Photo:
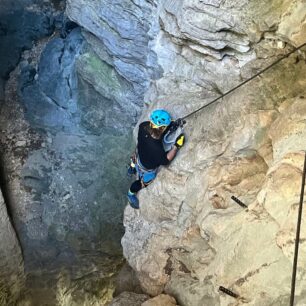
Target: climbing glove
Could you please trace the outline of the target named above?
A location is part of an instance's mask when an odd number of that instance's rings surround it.
[[[170,131],[172,132],[176,131],[179,127],[183,127],[183,126],[186,122],[186,121],[180,118],[179,118],[176,120],[171,122],[170,127]]]
[[[176,139],[175,144],[175,146],[179,149],[183,146],[185,141],[185,137],[184,134],[180,134]]]

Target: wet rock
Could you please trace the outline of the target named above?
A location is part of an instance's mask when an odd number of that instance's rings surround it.
[[[82,95],[87,98],[80,103],[77,71],[75,63],[84,46],[84,40],[79,28],[73,28],[65,39],[56,34],[51,38],[38,42],[33,49],[24,52],[21,63],[11,74],[5,89],[5,103],[1,104],[0,119],[1,141],[1,155],[5,167],[4,171],[8,192],[11,196],[13,216],[23,249],[23,253],[27,272],[26,287],[19,304],[41,304],[43,299],[47,306],[62,302],[82,304],[90,301],[104,304],[110,300],[114,289],[114,275],[122,266],[122,252],[120,244],[123,229],[121,218],[129,181],[122,179],[125,175],[125,167],[118,167],[124,159],[128,160],[131,143],[131,136],[128,130],[118,131],[106,124],[101,126],[97,119],[104,111],[107,101],[99,101],[98,107],[92,109],[95,122],[86,114],[90,111],[81,105],[90,106],[91,95]],[[60,278],[61,270],[66,270],[67,277]],[[118,117],[112,116],[110,120],[119,121]],[[118,116],[124,112],[112,112]],[[94,295],[95,290],[100,292]]]
[[[0,259],[1,257],[0,266],[0,305],[13,305],[19,297],[20,291],[24,284],[24,270],[22,254],[20,246],[16,236],[15,232],[8,214],[7,208],[1,192],[0,193]]]
[[[74,101],[76,96],[77,84],[76,75],[74,69],[74,64],[76,59],[82,51],[83,43],[83,39],[80,32],[80,29],[75,29],[69,34],[65,40],[58,38],[50,41],[44,50],[41,56],[38,68],[38,83],[42,91],[55,105],[64,110],[69,108]]]
[[[105,62],[101,61],[94,53],[84,53],[79,59],[77,63],[77,71],[80,79],[79,98],[79,106],[82,112],[81,117],[81,123],[88,129],[100,135],[102,126],[115,131],[123,131],[132,126],[135,121],[139,107],[133,105],[128,102],[133,96],[131,85],[127,82],[109,65]]]
[[[70,130],[75,123],[69,118],[76,112],[77,82],[77,77],[74,68],[75,59],[80,53],[82,49],[82,37],[79,29],[75,29],[68,36],[66,40],[59,38],[50,41],[42,53],[40,61],[37,69],[31,65],[27,65],[22,69],[19,88],[21,99],[26,111],[26,115],[29,121],[31,121],[33,126],[46,129],[49,127],[52,130],[60,130],[63,128]],[[39,102],[39,107],[36,106]]]

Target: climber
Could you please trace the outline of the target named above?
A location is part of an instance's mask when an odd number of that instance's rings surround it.
[[[139,207],[139,201],[136,195],[138,191],[147,186],[154,180],[157,174],[158,167],[161,165],[168,165],[174,158],[179,150],[184,144],[185,137],[183,133],[179,134],[174,141],[174,145],[166,152],[164,148],[163,141],[164,136],[170,129],[175,130],[178,126],[177,121],[171,121],[171,116],[166,110],[154,110],[150,116],[150,121],[143,122],[139,125],[137,149],[135,153],[131,158],[131,164],[128,170],[128,175],[137,174],[139,179],[133,182],[128,192],[128,201],[133,208],[138,209]]]

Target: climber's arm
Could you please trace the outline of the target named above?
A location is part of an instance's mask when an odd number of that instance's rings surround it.
[[[177,138],[175,143],[173,147],[167,154],[167,159],[170,161],[172,161],[176,155],[178,150],[183,146],[185,141],[185,137],[183,133],[177,137]]]
[[[169,162],[173,160],[177,153],[178,149],[176,146],[172,146],[174,147],[167,153],[167,158]]]

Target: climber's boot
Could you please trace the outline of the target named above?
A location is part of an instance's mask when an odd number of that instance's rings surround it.
[[[135,193],[132,193],[130,190],[127,195],[128,199],[128,201],[131,207],[135,209],[139,209],[139,201]]]

